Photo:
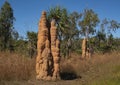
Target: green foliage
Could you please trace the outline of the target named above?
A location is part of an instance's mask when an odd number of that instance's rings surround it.
[[[36,51],[37,47],[37,33],[33,32],[29,32],[28,30],[27,34],[28,42],[28,53],[31,58],[36,54],[37,50]]]
[[[115,43],[119,41],[115,41],[115,39],[112,34],[112,32],[115,32],[119,27],[120,29],[120,25],[117,21],[113,20],[104,19],[101,24],[100,27],[100,31],[99,29],[96,35],[96,43],[97,43],[96,47],[98,50],[99,51],[103,52],[103,53],[111,51],[117,49],[115,48],[119,48],[115,46]]]
[[[21,39],[19,39],[15,42],[14,47],[16,53],[25,55],[26,57],[28,54],[27,50],[28,51],[27,47],[28,43],[29,42],[25,40],[20,38]]]
[[[79,32],[77,28],[77,23],[76,25],[78,18],[79,20],[80,15],[76,12],[74,12],[70,14],[68,13],[67,9],[59,7],[60,6],[55,6],[57,7],[50,8],[50,10],[48,12],[48,16],[47,16],[49,21],[52,21],[50,20],[55,19],[57,28],[58,28],[58,36],[61,42],[62,42],[61,45],[61,51],[63,55],[65,55],[69,56],[70,50],[71,50],[74,39],[78,38],[79,36]]]
[[[64,34],[63,39],[63,41],[64,45],[62,46],[67,47],[65,49],[67,50],[65,51],[67,56],[70,56],[70,53],[74,50],[75,44],[76,43],[75,40],[79,39],[79,31],[77,27],[77,23],[78,19],[82,16],[76,12],[72,12],[74,13],[69,14],[68,19],[67,25],[68,25],[65,30],[63,36]]]
[[[96,31],[96,25],[97,27],[100,21],[98,15],[91,9],[85,9],[83,13],[74,12],[70,13],[68,13],[67,9],[63,8],[59,6],[55,6],[57,7],[50,8],[50,9],[47,16],[49,21],[52,21],[50,20],[55,19],[57,23],[56,25],[58,29],[58,32],[59,36],[58,36],[61,41],[61,53],[65,56],[70,56],[70,54],[73,50],[74,51],[78,53],[81,53],[81,47],[80,43],[82,43],[81,40],[80,36],[83,36],[88,39],[88,46],[90,47],[94,47],[94,49],[95,51],[106,52],[110,51],[116,48],[114,44],[115,44],[115,41],[111,33],[113,32],[111,31],[115,31],[120,27],[120,23],[114,20],[110,20],[104,19],[101,24],[98,31]],[[78,30],[78,25],[81,28],[79,29]],[[96,32],[96,36],[95,34]]]
[[[66,9],[64,8],[59,7],[61,6],[55,6],[57,7],[53,7],[48,10],[47,17],[49,22],[52,22],[50,21],[54,19],[56,22],[56,23],[58,30],[58,36],[61,41],[63,37],[63,33],[64,34],[66,28],[67,28],[68,17],[68,13]]]
[[[60,51],[61,49],[61,54],[65,56],[70,56],[70,53],[73,52],[81,53],[81,46],[83,37],[87,38],[88,40],[88,45],[89,47],[93,47],[95,51],[104,53],[108,51],[115,50],[120,50],[120,45],[119,47],[120,39],[118,38],[114,38],[112,34],[112,32],[116,32],[116,30],[120,28],[120,23],[119,23],[115,20],[110,20],[105,18],[101,23],[102,24],[98,25],[100,21],[98,15],[91,9],[85,9],[84,12],[81,13],[75,12],[70,13],[66,8],[63,8],[59,6],[55,6],[55,7],[50,8],[47,13],[47,18],[48,22],[47,24],[50,28],[50,23],[53,18],[56,22],[56,25],[58,29],[58,38],[59,38],[61,42]],[[5,3],[3,5],[0,10],[0,50],[3,51],[9,50],[10,51],[14,51],[20,53],[24,53],[24,54],[29,56],[32,57],[36,54],[37,44],[37,33],[33,32],[27,32],[27,39],[20,39],[18,32],[14,29],[14,22],[15,20],[12,7],[11,6],[6,0]],[[97,32],[96,30],[96,26],[99,28]]]
[[[94,34],[95,30],[95,28],[99,22],[99,19],[97,14],[91,9],[85,9],[83,13],[82,12],[82,17],[80,21],[79,20],[79,25],[81,29],[80,30],[81,34],[84,36],[86,37],[84,38],[88,38],[89,36],[89,34]]]
[[[106,30],[107,37],[113,32],[111,31],[115,32],[119,27],[120,29],[120,23],[116,22],[118,21],[113,20],[109,20],[105,18],[102,22],[102,24],[101,24],[103,29]]]
[[[13,11],[10,4],[6,1],[0,10],[0,49],[1,51],[6,50],[8,49],[9,51],[10,47],[12,47],[12,37],[13,27],[13,23],[15,19],[13,13]]]

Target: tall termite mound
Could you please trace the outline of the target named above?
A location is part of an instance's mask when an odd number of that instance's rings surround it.
[[[53,59],[54,64],[53,65],[54,69],[53,70],[53,79],[52,77],[53,80],[60,79],[59,73],[60,69],[59,65],[60,66],[59,62],[60,64],[60,48],[59,50],[60,46],[59,47],[60,43],[58,39],[57,38],[57,30],[55,21],[53,20],[51,23],[50,36],[51,34],[51,51]]]
[[[36,79],[49,80],[56,80],[60,79],[60,75],[59,77],[60,71],[60,63],[59,65],[60,61],[60,43],[57,37],[57,30],[55,20],[52,20],[51,23],[51,27],[49,28],[47,24],[48,23],[46,17],[46,12],[43,11],[42,14],[39,24],[38,37],[37,46],[37,50],[36,65]]]

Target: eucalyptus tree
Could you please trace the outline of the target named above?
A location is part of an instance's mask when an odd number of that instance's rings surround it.
[[[104,27],[104,23],[102,22],[100,25],[100,27],[96,34],[96,40],[97,48],[100,48],[101,47],[101,43],[105,43],[106,39],[106,35]]]
[[[95,32],[95,28],[99,22],[99,19],[97,14],[91,9],[85,9],[83,13],[82,12],[82,17],[80,21],[79,22],[80,31],[81,35],[82,35],[86,38],[88,38],[90,34],[94,34]]]
[[[64,28],[64,35],[63,33],[64,37],[64,42],[66,43],[65,46],[66,48],[64,49],[67,49],[67,53],[66,51],[68,57],[69,55],[70,57],[71,50],[74,49],[75,43],[76,43],[75,40],[79,38],[79,31],[77,25],[77,23],[81,16],[82,15],[76,12],[73,12],[69,14],[68,19],[67,26],[65,30]]]
[[[99,21],[98,15],[91,9],[85,9],[83,13],[82,14],[81,20],[79,21],[80,33],[87,41],[86,40],[87,44],[85,47],[85,48],[90,47],[92,46],[90,46],[90,42],[89,39],[90,35],[94,35],[95,31],[97,30],[94,28],[98,25]],[[91,49],[93,48],[89,48]]]
[[[106,34],[107,41],[107,45],[109,45],[109,42],[112,42],[108,40],[112,37],[112,32],[116,32],[116,30],[120,28],[120,23],[115,20],[110,20],[105,18],[102,22],[103,28],[105,30]]]

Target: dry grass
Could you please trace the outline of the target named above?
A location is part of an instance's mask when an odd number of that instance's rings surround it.
[[[30,59],[20,55],[13,53],[2,53],[4,52],[0,53],[0,80],[27,80],[33,77],[35,72],[34,73],[35,67],[34,69],[35,65],[34,67],[35,63],[34,60],[36,59]]]
[[[87,60],[82,60],[80,59],[81,55],[79,55],[72,53],[72,57],[68,59],[61,59],[61,76],[63,80],[62,81],[52,82],[36,81],[35,78],[35,58],[33,59],[28,58],[17,54],[11,53],[13,54],[7,53],[0,53],[0,80],[2,81],[4,80],[5,82],[0,83],[0,85],[40,85],[38,84],[45,85],[83,85],[119,85],[120,83],[120,53],[118,52],[111,52],[113,53],[105,54],[94,54],[94,55],[91,59]],[[27,79],[29,81],[26,81]],[[9,82],[7,81],[10,80]],[[17,79],[17,83],[16,81]],[[25,81],[23,81],[24,79]]]
[[[120,53],[118,52],[111,52],[113,53],[109,53],[102,55],[104,54],[94,54],[94,55],[91,59],[87,60],[82,60],[80,59],[80,55],[74,54],[72,54],[72,58],[68,59],[69,60],[64,60],[61,65],[62,68],[61,68],[64,73],[64,71],[67,72],[71,72],[73,74],[77,75],[77,80],[79,77],[79,82],[74,83],[74,84],[79,85],[79,84],[92,85],[119,85],[120,83]],[[109,83],[109,84],[104,83],[106,82]],[[110,84],[111,82],[113,84]],[[118,84],[115,83],[117,82]],[[119,83],[118,81],[119,79]],[[114,81],[111,81],[112,80]],[[100,83],[101,82],[103,83]]]

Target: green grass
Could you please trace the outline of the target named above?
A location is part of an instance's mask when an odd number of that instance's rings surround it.
[[[118,55],[113,58],[112,56],[115,56],[113,55],[111,56],[109,56],[111,57],[107,59],[110,61],[104,62],[106,63],[102,65],[98,65],[101,66],[99,68],[103,71],[99,72],[99,74],[97,74],[101,76],[97,78],[92,81],[90,81],[89,85],[120,85],[120,56]]]

